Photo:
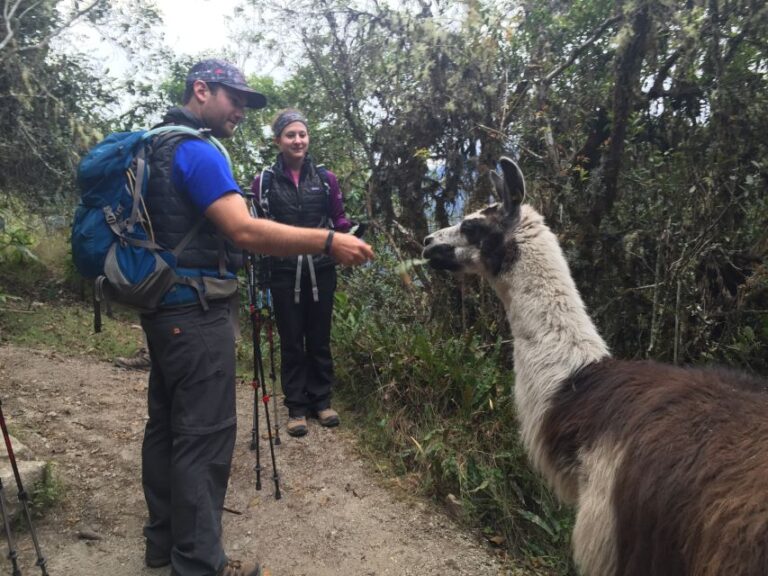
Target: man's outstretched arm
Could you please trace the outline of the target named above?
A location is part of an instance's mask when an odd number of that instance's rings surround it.
[[[205,216],[239,248],[255,253],[278,256],[288,256],[302,254],[314,254],[324,252],[329,232],[325,229],[296,227],[278,223],[270,220],[252,218],[242,195],[233,192],[225,195],[212,203],[205,211]],[[330,254],[338,263],[346,265],[358,265],[372,259],[374,255],[371,247],[363,241],[349,234],[339,233],[334,235],[331,245]]]

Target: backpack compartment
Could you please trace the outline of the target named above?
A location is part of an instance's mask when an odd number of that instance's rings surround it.
[[[156,309],[164,296],[177,280],[177,275],[172,267],[159,253],[122,242],[116,242],[110,247],[104,262],[104,275],[109,283],[109,289],[111,293],[119,295],[116,299],[121,303],[142,310],[150,311]]]

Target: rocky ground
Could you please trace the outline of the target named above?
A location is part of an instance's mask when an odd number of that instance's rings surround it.
[[[254,455],[250,450],[253,389],[243,384],[238,393],[239,433],[224,518],[225,543],[231,558],[260,557],[276,576],[440,576],[451,575],[494,576],[519,573],[503,563],[488,544],[456,524],[443,510],[394,486],[379,474],[361,456],[350,428],[324,429],[311,421],[309,435],[298,440],[281,433],[282,443],[276,448],[282,498],[276,501],[267,441],[262,438],[262,490],[255,490]],[[166,576],[170,570],[144,568],[141,529],[145,512],[140,480],[140,448],[145,420],[146,373],[124,370],[103,362],[8,346],[0,347],[0,396],[10,431],[28,446],[34,458],[52,462],[63,489],[56,505],[33,523],[51,576]],[[31,537],[23,522],[15,530],[23,574],[40,574]],[[15,497],[15,487],[6,488],[6,496]],[[4,534],[0,534],[0,550],[5,550]],[[0,572],[11,572],[2,559]]]

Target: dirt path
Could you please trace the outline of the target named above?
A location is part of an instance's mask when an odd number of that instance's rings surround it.
[[[238,392],[238,440],[226,506],[242,514],[224,513],[225,543],[232,558],[256,555],[273,570],[273,576],[434,576],[455,575],[492,576],[511,573],[477,537],[457,527],[447,516],[427,502],[388,490],[377,476],[370,472],[356,450],[354,437],[346,429],[326,430],[312,422],[309,435],[299,440],[284,435],[277,453],[283,499],[275,500],[267,442],[262,440],[262,461],[267,463],[261,491],[255,491],[254,454],[249,451],[253,391],[244,385]],[[127,371],[87,359],[67,358],[57,354],[4,346],[0,348],[0,394],[9,428],[27,444],[37,459],[52,461],[65,488],[63,501],[35,523],[51,576],[167,576],[169,569],[145,569],[141,531],[145,510],[140,481],[140,448],[145,420],[146,373]],[[16,533],[24,575],[39,574],[29,533]],[[6,572],[5,539],[1,539],[0,573]],[[85,531],[101,538],[93,541],[80,537]]]

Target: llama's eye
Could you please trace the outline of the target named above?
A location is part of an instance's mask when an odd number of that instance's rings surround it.
[[[482,219],[476,219],[472,219],[463,221],[460,227],[461,234],[465,236],[470,244],[477,245],[479,246],[490,231],[490,226]]]

